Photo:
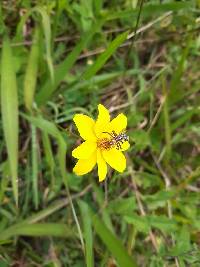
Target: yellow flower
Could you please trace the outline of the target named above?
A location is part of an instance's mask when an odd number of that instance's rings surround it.
[[[91,118],[85,115],[81,114],[76,114],[73,119],[78,129],[80,136],[84,139],[83,143],[72,151],[72,156],[78,159],[78,161],[75,166],[73,170],[77,175],[83,175],[90,172],[94,167],[97,163],[98,167],[98,171],[99,181],[103,181],[106,177],[107,173],[107,164],[119,172],[123,172],[126,167],[126,158],[122,152],[128,149],[130,145],[128,141],[128,137],[123,132],[127,126],[127,117],[122,113],[110,121],[110,117],[109,112],[103,105],[99,104],[98,109],[99,113],[96,122]]]

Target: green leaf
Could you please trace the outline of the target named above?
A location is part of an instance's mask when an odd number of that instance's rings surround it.
[[[95,230],[95,231],[102,241],[106,246],[108,250],[112,253],[120,267],[136,267],[136,261],[130,257],[121,242],[105,225],[98,215],[93,215],[92,218],[93,226]]]
[[[176,245],[170,250],[169,254],[172,256],[181,256],[190,251],[191,247],[190,238],[190,234],[188,229],[185,225],[184,227],[182,227],[180,231],[176,236]]]
[[[169,106],[176,103],[177,102],[184,96],[181,79],[183,75],[185,68],[185,63],[186,63],[190,47],[191,39],[189,38],[187,42],[187,44],[185,48],[183,49],[181,57],[177,67],[173,74],[172,80],[171,81],[170,88],[169,92],[168,99]]]
[[[83,223],[84,234],[85,244],[85,251],[86,263],[87,267],[93,267],[94,265],[93,247],[93,240],[92,229],[92,225],[91,218],[89,213],[89,209],[88,204],[82,201],[79,201],[79,206],[81,211],[81,215]]]
[[[89,32],[84,34],[81,39],[70,53],[66,58],[55,70],[55,79],[53,84],[48,80],[47,80],[42,88],[38,94],[37,93],[36,99],[38,104],[41,105],[46,102],[64,79],[67,74],[70,70],[70,69],[74,64],[81,52],[87,45],[91,39],[92,37],[98,29],[101,23],[97,23]]]
[[[168,94],[166,86],[166,80],[162,75],[162,83],[163,97],[165,97],[164,105],[163,106],[163,110],[162,115],[163,113],[164,126],[165,140],[166,146],[165,157],[166,161],[169,161],[170,157],[171,159],[172,145],[172,141],[171,124],[170,114],[169,101]]]
[[[37,140],[36,127],[33,125],[31,125],[31,129],[32,145],[32,182],[33,196],[33,200],[35,207],[35,209],[38,209],[39,202],[38,185],[38,151]]]
[[[175,220],[169,218],[163,215],[159,216],[153,215],[140,216],[136,214],[133,214],[129,216],[125,216],[125,220],[129,223],[134,225],[138,231],[145,232],[143,233],[148,233],[152,227],[160,230],[166,232],[171,233],[171,231],[173,231],[177,229],[177,224],[175,221]]]
[[[149,17],[153,15],[156,16],[160,13],[166,12],[169,11],[179,11],[183,9],[187,9],[191,7],[191,4],[186,2],[174,2],[176,3],[172,3],[152,4],[147,4],[143,6],[142,11],[142,17],[145,18]],[[130,18],[133,20],[137,19],[139,8],[135,8],[137,9],[128,9],[121,11],[105,14],[106,20],[112,20],[116,19],[132,17]]]
[[[18,126],[18,94],[17,89],[16,76],[14,68],[13,59],[9,38],[4,36],[3,43],[2,55],[1,66],[1,107],[3,126],[4,133],[6,144],[11,175],[12,177],[12,184],[14,195],[15,201],[18,206],[18,181],[17,183],[18,177]]]
[[[149,195],[143,196],[143,199],[148,207],[148,208],[153,210],[158,208],[166,206],[167,202],[168,201],[172,199],[175,196],[176,192],[175,190],[161,190],[157,192],[157,193]]]
[[[21,116],[25,118],[27,120],[33,124],[37,127],[39,128],[44,132],[51,135],[52,136],[57,139],[62,138],[62,136],[58,129],[54,123],[44,119],[45,118],[39,117],[37,117],[29,116],[23,113],[21,113]]]
[[[106,62],[114,53],[119,46],[126,40],[128,35],[128,31],[119,35],[111,42],[107,48],[97,59],[94,64],[89,67],[85,72],[82,77],[83,81],[85,79],[89,79],[95,75],[101,68]]]
[[[46,162],[49,168],[50,168],[51,176],[52,180],[51,178],[51,185],[54,186],[55,179],[54,178],[55,163],[52,149],[50,139],[48,134],[46,133],[42,133],[42,141],[44,149],[45,156]]]
[[[199,112],[198,108],[196,108],[194,107],[193,109],[188,111],[187,109],[182,115],[181,113],[181,115],[178,119],[171,124],[171,128],[173,132],[174,131],[180,127],[185,123],[189,122],[189,121],[193,116],[194,115],[199,113]]]
[[[78,230],[81,241],[81,243],[83,243],[82,239],[82,235],[80,229],[78,219],[72,202],[68,187],[68,183],[66,165],[66,154],[67,146],[65,141],[63,137],[57,128],[54,123],[48,121],[40,117],[34,117],[28,116],[24,114],[20,114],[28,120],[37,127],[38,127],[44,132],[53,136],[57,139],[58,145],[58,154],[57,152],[59,166],[61,175],[63,179],[63,182],[66,188],[68,196],[70,199],[70,203],[75,220]]]
[[[50,74],[51,80],[52,83],[54,80],[54,71],[52,59],[51,54],[51,24],[49,16],[47,12],[43,7],[39,7],[37,6],[32,10],[37,12],[41,15],[42,19],[42,25],[45,38],[46,54],[46,58]]]
[[[92,182],[93,189],[95,193],[96,200],[99,206],[102,207],[103,204],[101,203],[104,203],[105,199],[104,198],[104,194],[100,187],[93,181]],[[112,223],[111,217],[107,209],[102,209],[102,219],[106,226],[110,231],[114,233],[114,229]]]
[[[50,122],[41,117],[37,117],[29,116],[25,114],[21,113],[21,116],[28,120],[31,123],[36,127],[40,128],[44,134],[48,134],[52,136],[57,140],[58,144],[58,158],[60,170],[60,171],[62,175],[64,183],[65,182],[67,178],[66,175],[67,175],[66,166],[66,150],[67,148],[66,143],[62,135],[56,126],[53,122]]]
[[[139,130],[136,130],[130,133],[129,135],[131,139],[135,144],[135,148],[139,150],[143,150],[144,149],[148,146],[150,145],[150,141],[149,134],[143,130],[141,129],[137,129]]]
[[[177,243],[175,249],[177,252],[178,253],[183,254],[181,253],[185,253],[189,251],[190,251],[191,247],[190,238],[190,234],[189,230],[185,225],[181,230],[179,235],[176,237],[178,237],[177,239]]]
[[[33,43],[31,49],[26,70],[24,82],[24,99],[25,105],[28,110],[31,110],[34,98],[35,89],[36,85],[38,68],[39,50],[39,31],[37,27],[33,39]]]
[[[125,216],[124,218],[127,223],[132,224],[134,225],[136,229],[140,232],[146,233],[147,234],[149,232],[151,228],[150,227],[150,223],[149,225],[148,218],[145,216],[140,216],[136,214],[132,214],[131,216]]]
[[[72,236],[73,232],[71,228],[64,224],[54,223],[44,223],[32,224],[22,223],[10,227],[5,230],[6,231],[1,232],[0,240],[4,240],[8,239],[17,235],[34,236],[32,237],[48,236],[67,237]]]
[[[109,203],[107,209],[111,214],[126,214],[132,212],[136,207],[136,201],[134,196],[132,196],[132,197],[120,199],[116,199],[110,202]]]
[[[91,87],[93,91],[95,86],[96,87],[100,85],[102,86],[108,84],[114,80],[115,79],[123,76],[123,75],[127,76],[131,76],[135,74],[137,74],[142,71],[139,69],[134,69],[136,68],[125,71],[127,72],[122,71],[118,71],[107,73],[99,74],[94,76],[90,79],[82,81],[77,81],[74,85],[73,81],[71,86],[70,84],[68,90],[63,93],[67,96],[69,91],[84,90],[89,90]],[[144,72],[145,74],[145,71]]]
[[[152,227],[156,228],[164,232],[171,233],[171,231],[173,231],[177,230],[177,225],[176,221],[167,217],[163,215],[155,216],[157,215],[152,215],[148,217],[149,223],[151,226]]]
[[[155,174],[150,172],[142,172],[142,171],[136,174],[136,178],[140,186],[141,183],[142,188],[147,189],[147,188],[151,188],[155,186],[160,186],[162,188],[164,185],[162,178],[162,177],[159,176],[159,174]],[[151,207],[151,204],[153,203],[147,201],[148,207]],[[146,196],[148,197],[148,194],[142,197],[145,199],[146,199]],[[151,195],[149,196],[150,198],[151,196]]]
[[[9,267],[9,263],[6,262],[0,259],[0,266],[3,267]]]

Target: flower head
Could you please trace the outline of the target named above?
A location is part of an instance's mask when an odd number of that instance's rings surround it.
[[[122,152],[128,149],[130,145],[128,141],[128,137],[124,131],[127,126],[127,118],[124,114],[120,114],[116,117],[110,121],[110,116],[109,112],[103,105],[99,104],[98,109],[99,112],[97,120],[95,121],[91,118],[85,115],[81,114],[76,114],[73,119],[78,129],[80,136],[83,138],[84,142],[79,146],[72,151],[72,156],[78,159],[78,161],[75,166],[73,170],[77,175],[83,175],[90,172],[94,168],[97,163],[98,166],[98,171],[99,181],[103,181],[106,177],[107,173],[107,164],[119,172],[123,172],[126,167],[126,158]]]

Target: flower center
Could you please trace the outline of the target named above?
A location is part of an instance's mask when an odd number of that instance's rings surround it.
[[[98,139],[97,142],[97,147],[101,150],[107,150],[111,149],[114,145],[113,141],[111,139],[107,138],[100,138],[102,139]]]
[[[109,138],[105,137],[97,140],[97,147],[101,149],[102,150],[108,150],[115,147],[118,150],[122,149],[122,144],[128,141],[129,141],[129,137],[124,133],[122,132],[118,134],[114,131],[110,132],[112,133],[106,132],[102,132],[109,135],[111,137]]]

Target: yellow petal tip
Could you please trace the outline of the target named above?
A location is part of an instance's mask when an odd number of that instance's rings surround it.
[[[102,183],[106,178],[107,177],[103,178],[99,178],[99,183]]]

